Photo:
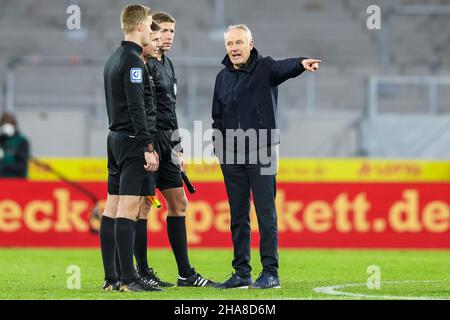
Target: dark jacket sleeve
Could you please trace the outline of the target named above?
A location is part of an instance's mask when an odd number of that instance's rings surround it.
[[[144,82],[145,72],[145,67],[142,61],[137,57],[126,59],[131,61],[124,66],[123,76],[123,80],[129,114],[134,128],[136,138],[140,144],[144,147],[148,146],[149,144],[153,144],[153,139],[150,134],[147,122],[145,108]],[[131,80],[131,73],[133,68],[141,69],[141,82]]]
[[[212,110],[212,117],[213,121],[212,125],[213,131],[212,139],[214,150],[214,154],[219,157],[219,160],[223,155],[222,151],[223,145],[223,137],[224,133],[223,124],[223,106],[219,98],[220,82],[219,84],[220,73],[216,78],[215,86],[214,90]]]
[[[219,81],[220,73],[216,78],[214,91],[212,109],[212,120],[213,118],[212,128],[218,130],[223,131],[223,125],[222,127],[223,121],[223,107],[219,99],[218,92],[220,90],[219,86]]]
[[[305,70],[301,62],[305,59],[307,59],[303,57],[299,58],[291,58],[280,60],[275,60],[270,57],[269,58],[272,85],[277,86],[281,84],[287,80],[298,76],[302,74]]]

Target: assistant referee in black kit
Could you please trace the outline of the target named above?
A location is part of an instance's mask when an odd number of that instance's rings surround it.
[[[178,269],[177,286],[190,287],[207,287],[215,286],[214,282],[204,277],[192,267],[189,260],[186,230],[186,218],[188,202],[183,186],[181,172],[183,168],[183,158],[182,151],[176,148],[181,142],[177,133],[178,127],[176,112],[177,81],[172,62],[165,54],[172,48],[175,32],[175,18],[169,14],[164,12],[158,12],[153,15],[153,20],[160,25],[161,41],[160,53],[148,59],[147,66],[155,84],[157,108],[157,132],[156,143],[160,158],[160,166],[157,173],[156,186],[161,192],[166,200],[168,209],[167,220],[167,232],[170,244],[176,260]]]
[[[156,110],[146,110],[146,98],[144,88],[150,86],[149,74],[141,58],[143,47],[149,43],[150,27],[152,20],[149,7],[138,5],[129,5],[122,10],[121,17],[121,26],[125,39],[120,46],[110,57],[105,65],[104,76],[106,102],[110,131],[107,141],[108,163],[108,195],[101,223],[100,232],[101,247],[105,276],[104,290],[137,291],[158,291],[162,290],[156,285],[152,285],[143,278],[138,276],[134,268],[133,262],[134,222],[138,215],[141,196],[154,195],[155,187],[153,174],[158,168],[158,156],[154,150],[154,137],[156,133],[156,121],[148,121],[148,113],[156,114]],[[114,264],[114,255],[117,248],[121,274],[119,279]]]

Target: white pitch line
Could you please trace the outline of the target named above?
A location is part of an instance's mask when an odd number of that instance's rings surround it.
[[[352,283],[348,284],[345,284],[330,286],[313,288],[314,292],[332,295],[336,295],[347,296],[358,298],[366,298],[389,299],[412,300],[447,300],[450,298],[420,297],[405,297],[401,296],[379,295],[374,295],[362,294],[340,291],[338,291],[345,288],[354,287],[359,287],[366,286],[366,283]],[[404,281],[384,281],[380,284],[394,284],[417,283],[435,283],[450,282],[450,280],[434,280],[425,281],[408,280]]]

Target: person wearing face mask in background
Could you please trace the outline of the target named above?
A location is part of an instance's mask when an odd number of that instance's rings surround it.
[[[28,171],[28,162],[30,155],[30,150],[29,143],[26,137],[21,134],[18,130],[17,119],[12,113],[6,112],[2,114],[0,121],[0,177],[13,178],[26,178]]]

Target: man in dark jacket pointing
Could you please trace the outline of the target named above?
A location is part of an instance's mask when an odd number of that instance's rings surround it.
[[[277,215],[275,206],[276,184],[276,173],[279,138],[276,118],[278,86],[287,80],[298,76],[306,70],[313,72],[318,70],[320,60],[304,58],[293,58],[281,60],[275,60],[270,57],[262,57],[254,47],[251,32],[246,25],[229,26],[225,34],[225,45],[227,54],[221,63],[225,66],[216,77],[212,111],[215,153],[219,157],[230,206],[232,239],[234,247],[234,257],[232,264],[235,271],[229,279],[217,287],[222,288],[280,288],[281,284],[278,275],[278,242]],[[252,282],[250,260],[250,192],[252,192],[257,216],[260,235],[260,253],[263,270],[255,282]]]

